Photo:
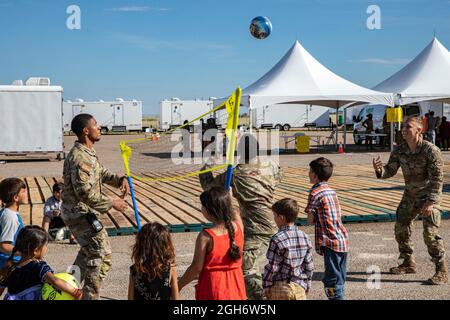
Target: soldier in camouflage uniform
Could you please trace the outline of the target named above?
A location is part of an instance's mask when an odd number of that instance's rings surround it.
[[[273,219],[271,208],[274,195],[274,190],[281,180],[282,174],[281,168],[272,161],[263,162],[257,157],[258,153],[258,145],[256,139],[250,135],[242,136],[238,148],[238,154],[245,157],[242,164],[238,164],[233,171],[233,175],[231,184],[233,195],[238,201],[244,226],[244,249],[242,265],[246,287],[247,298],[253,300],[259,300],[263,299],[262,277],[263,268],[266,262],[266,254],[271,237],[276,233],[277,229],[276,225]],[[225,186],[226,173],[220,174],[214,178],[211,172],[200,174],[200,182],[204,190],[217,185]]]
[[[391,268],[390,272],[395,274],[416,273],[416,264],[413,255],[413,248],[411,238],[412,227],[414,219],[421,214],[423,221],[423,230],[424,241],[428,248],[428,252],[436,266],[436,273],[426,283],[431,284],[442,284],[448,282],[448,273],[445,258],[444,242],[438,232],[441,220],[440,206],[443,184],[443,160],[440,150],[430,142],[423,140],[421,135],[422,123],[417,117],[411,117],[406,120],[402,129],[402,134],[405,141],[391,154],[388,164],[383,167],[380,157],[373,160],[373,164],[377,178],[386,179],[394,176],[401,166],[405,181],[405,190],[401,201],[397,209],[397,215],[395,227],[395,236],[399,246],[400,258],[404,260],[399,266]]]
[[[111,267],[111,251],[110,244],[106,230],[96,231],[88,221],[87,214],[92,213],[97,217],[108,212],[112,207],[121,212],[128,206],[123,199],[111,199],[101,194],[102,182],[115,187],[120,187],[124,196],[128,191],[128,183],[126,179],[110,172],[100,164],[93,147],[94,143],[100,140],[100,129],[96,121],[90,114],[79,114],[72,121],[72,131],[77,134],[78,139],[66,158],[63,171],[65,187],[62,206],[62,217],[81,247],[73,265],[80,267],[81,275],[80,281],[84,281],[83,292],[83,299],[98,299],[101,283]]]

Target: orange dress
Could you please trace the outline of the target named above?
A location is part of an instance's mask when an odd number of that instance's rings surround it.
[[[230,242],[228,234],[218,236],[210,229],[204,229],[211,237],[213,241],[213,248],[206,256],[203,268],[199,276],[198,283],[196,286],[196,300],[246,300],[246,293],[244,279],[242,269],[242,257],[237,260],[232,260],[228,253],[230,246]],[[234,224],[236,227],[235,238],[235,242],[242,252],[244,242],[242,229],[238,224]]]

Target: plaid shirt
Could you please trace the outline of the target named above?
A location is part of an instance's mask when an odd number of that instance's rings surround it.
[[[348,238],[348,234],[341,220],[341,210],[338,198],[334,190],[331,189],[326,182],[319,182],[313,186],[309,194],[308,205],[305,211],[308,214],[312,214],[315,222],[315,247],[316,251],[319,255],[323,255],[322,247],[326,247],[336,252],[348,252],[349,241]]]
[[[307,235],[295,226],[284,225],[280,227],[278,232],[271,238],[267,254],[268,264],[264,267],[263,284],[264,289],[274,286],[274,282],[289,281],[295,282],[307,290],[311,287],[311,283],[314,267],[312,253],[312,245]]]

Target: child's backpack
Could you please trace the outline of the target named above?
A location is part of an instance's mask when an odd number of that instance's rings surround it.
[[[36,285],[21,292],[17,294],[11,294],[7,293],[5,296],[4,300],[42,300],[42,285]]]

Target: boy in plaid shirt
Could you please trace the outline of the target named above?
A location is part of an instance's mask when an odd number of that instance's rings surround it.
[[[349,245],[347,232],[341,221],[341,210],[338,198],[334,190],[329,187],[327,182],[333,174],[333,165],[330,160],[322,157],[311,162],[309,175],[310,181],[313,185],[309,195],[308,204],[305,210],[308,216],[308,222],[315,225],[315,248],[317,253],[324,256],[325,274],[323,281],[327,297],[331,300],[344,300],[344,288],[346,276],[346,268],[348,247]]]
[[[311,282],[314,268],[312,254],[312,246],[308,237],[304,232],[299,230],[295,225],[299,210],[296,200],[286,198],[276,202],[272,207],[275,222],[280,230],[271,238],[267,254],[268,264],[264,267],[263,284],[264,292],[267,299],[272,300],[306,300],[306,296],[311,286]]]

